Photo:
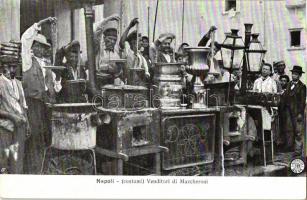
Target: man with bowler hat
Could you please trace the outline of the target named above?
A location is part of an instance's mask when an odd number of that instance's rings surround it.
[[[304,112],[306,104],[306,86],[299,80],[303,73],[304,73],[301,66],[293,66],[293,70],[290,70],[292,74],[292,81],[289,82],[285,91],[283,94],[281,102],[281,123],[284,127],[280,130],[285,132],[281,133],[284,137],[285,145],[285,150],[293,152],[295,156],[301,156],[303,151],[304,116]]]

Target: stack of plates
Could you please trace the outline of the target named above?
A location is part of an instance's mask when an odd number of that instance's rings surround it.
[[[0,45],[0,63],[3,65],[21,65],[21,44],[20,42],[11,40],[10,42],[1,42]]]

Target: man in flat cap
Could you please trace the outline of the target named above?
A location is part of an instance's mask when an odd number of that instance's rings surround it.
[[[123,82],[120,78],[123,70],[118,67],[113,63],[108,62],[112,60],[120,59],[119,48],[116,44],[118,39],[118,32],[120,17],[115,14],[106,18],[101,22],[100,22],[95,30],[94,35],[95,46],[96,60],[96,65],[98,76],[98,85],[102,86],[106,84],[120,84]]]
[[[141,45],[140,44],[140,38],[142,38],[138,35],[137,30],[132,31],[128,36],[128,34],[131,29],[137,24],[139,23],[137,18],[134,18],[129,24],[125,31],[124,31],[122,35],[119,43],[120,47],[123,51],[123,57],[127,59],[127,74],[128,82],[128,83],[132,83],[133,81],[133,85],[139,85],[146,86],[147,79],[148,81],[150,77],[150,76],[146,59],[144,58],[139,49],[140,49]],[[138,72],[129,70],[133,68],[136,69],[136,68],[140,68],[142,74],[134,74]]]
[[[306,104],[306,87],[300,80],[303,73],[304,73],[301,66],[293,66],[293,70],[290,70],[292,74],[292,81],[289,82],[285,91],[283,94],[281,102],[281,108],[282,112],[280,112],[282,120],[281,123],[283,126],[281,130],[284,137],[285,145],[285,150],[294,152],[295,156],[302,156],[303,149],[304,129],[304,112]]]
[[[85,81],[87,78],[87,74],[84,66],[81,65],[80,48],[80,43],[75,40],[57,50],[55,57],[55,65],[58,66],[65,66],[65,69],[60,71],[61,76],[62,80],[62,84],[63,88],[62,89],[57,96],[57,101],[62,103],[63,102],[86,102],[86,98],[84,96],[83,92],[80,88],[74,89],[72,92],[72,88],[69,82],[72,80],[81,80]]]
[[[80,65],[81,60],[80,55],[80,42],[75,40],[57,50],[55,57],[55,65],[58,66],[65,66],[66,68],[61,74],[62,79],[65,80],[71,80],[86,79],[87,77],[85,69]],[[66,62],[63,62],[65,58]]]
[[[54,23],[57,19],[53,17],[49,17],[34,24],[25,31],[21,37],[22,49],[22,53],[23,85],[28,108],[28,117],[30,125],[31,135],[26,141],[25,152],[25,168],[26,173],[36,174],[40,173],[44,150],[50,142],[50,134],[48,126],[48,122],[47,109],[45,103],[49,102],[54,104],[55,102],[56,93],[60,91],[62,87],[61,82],[61,78],[59,74],[56,74],[49,69],[43,68],[50,64],[46,56],[49,52],[51,46],[43,35],[39,33],[43,24]]]
[[[151,45],[149,51],[149,56],[152,63],[171,63],[175,62],[174,50],[173,49],[171,46],[172,41],[175,39],[175,35],[171,33],[164,33],[159,36],[159,38],[152,44]]]
[[[27,112],[27,107],[21,82],[15,78],[17,65],[13,65],[9,63],[3,63],[0,55],[0,167],[1,173],[22,174],[23,172],[24,148],[25,139],[27,134],[28,127]]]
[[[278,92],[281,92],[282,90],[281,83],[279,79],[280,76],[285,75],[286,75],[285,70],[286,66],[284,61],[273,62],[274,73],[272,77],[276,82],[277,84],[277,88]]]
[[[273,64],[274,72],[273,79],[275,80],[279,80],[279,76],[287,74],[285,72],[285,70],[286,66],[284,61],[277,61],[279,62],[274,62]]]

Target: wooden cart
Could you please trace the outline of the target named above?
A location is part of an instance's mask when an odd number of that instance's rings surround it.
[[[111,175],[147,175],[154,174],[158,175],[161,174],[160,164],[161,166],[160,157],[161,152],[167,151],[167,148],[160,146],[160,114],[158,109],[150,108],[136,109],[132,110],[99,108],[98,114],[104,118],[106,123],[98,128],[97,133],[97,144],[96,151],[97,155],[98,171],[99,173]]]

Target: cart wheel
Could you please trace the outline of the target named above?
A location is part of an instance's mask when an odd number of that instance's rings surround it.
[[[199,176],[200,174],[200,168],[198,166],[195,166],[191,167],[183,168],[175,170],[168,174],[168,176]]]
[[[82,173],[82,171],[77,167],[69,167],[71,168],[67,168],[64,173],[67,175],[81,175]]]
[[[95,167],[93,155],[88,156],[88,160],[84,158],[84,156],[76,154],[76,155],[72,153],[67,153],[69,154],[64,154],[59,156],[55,156],[46,160],[46,168],[43,173],[43,174],[64,175],[90,175],[95,173],[94,167]]]

